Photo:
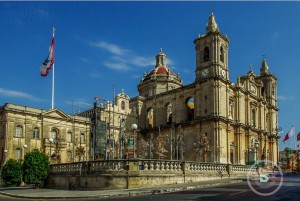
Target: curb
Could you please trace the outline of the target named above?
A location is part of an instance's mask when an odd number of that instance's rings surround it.
[[[18,194],[14,194],[1,191],[0,190],[0,194],[12,197],[20,198],[35,199],[68,199],[72,198],[72,199],[93,198],[101,198],[120,197],[133,196],[152,195],[156,195],[175,192],[188,190],[195,189],[199,189],[211,187],[216,186],[220,186],[228,184],[239,183],[243,182],[243,180],[233,180],[231,181],[219,182],[217,183],[203,184],[180,187],[165,187],[161,189],[156,189],[142,190],[144,189],[136,190],[128,190],[128,192],[111,193],[105,194],[94,195],[78,196],[72,196],[72,194],[69,196],[31,196]]]

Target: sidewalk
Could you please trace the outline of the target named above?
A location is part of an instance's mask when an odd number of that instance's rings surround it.
[[[33,189],[21,187],[7,188],[4,187],[0,188],[0,194],[9,196],[13,197],[35,199],[54,199],[77,198],[97,198],[120,197],[124,197],[141,195],[158,194],[173,192],[199,188],[204,188],[234,183],[239,183],[243,181],[240,179],[219,179],[219,180],[196,182],[194,183],[174,184],[148,188],[130,189],[105,190],[91,191],[76,190],[74,191],[66,190],[44,189]]]

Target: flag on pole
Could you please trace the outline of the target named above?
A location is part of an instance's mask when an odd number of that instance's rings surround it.
[[[295,134],[294,127],[295,126],[292,126],[288,133],[286,135],[283,141],[284,142],[288,140],[290,138]]]
[[[297,141],[300,141],[300,131],[297,135]]]
[[[49,49],[49,53],[48,56],[43,63],[40,68],[40,72],[43,77],[47,76],[54,63],[54,37],[53,35]]]

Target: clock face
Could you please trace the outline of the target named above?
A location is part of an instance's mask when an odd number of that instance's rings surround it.
[[[209,71],[208,69],[203,69],[201,72],[202,76],[205,77],[208,75]]]
[[[225,70],[224,69],[223,71],[222,69],[221,74],[224,78],[226,74]]]

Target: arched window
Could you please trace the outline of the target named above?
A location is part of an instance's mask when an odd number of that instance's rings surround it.
[[[22,137],[23,135],[23,129],[21,125],[17,125],[16,128],[16,137]]]
[[[34,139],[38,139],[39,137],[39,128],[36,127],[33,129],[33,133],[32,138]]]
[[[209,56],[210,58],[209,51],[209,47],[206,46],[204,49],[203,59],[205,63],[206,62],[209,61]]]
[[[222,46],[220,49],[220,61],[223,62],[224,62],[224,50]]]
[[[167,119],[167,124],[171,124],[172,122],[172,105],[173,104],[169,103],[166,105]]]
[[[194,120],[194,105],[195,107],[194,103],[195,104],[194,102],[194,98],[191,97],[186,100],[187,111],[187,115],[188,119],[186,120],[190,121]]]
[[[229,103],[229,117],[227,118],[232,119],[234,118],[234,103],[232,99]]]
[[[57,132],[58,134],[57,129],[53,128],[51,131],[51,138],[54,140],[56,140],[57,136]]]
[[[272,84],[272,96],[275,96],[275,86],[276,85]]]
[[[125,101],[122,101],[121,104],[121,109],[124,110],[125,110]]]
[[[147,114],[147,124],[149,128],[153,128],[154,124],[154,113],[153,115],[154,111],[153,113],[153,108],[149,108]]]
[[[261,96],[264,96],[265,94],[265,88],[263,86],[261,89]]]
[[[252,126],[254,126],[255,128],[256,124],[256,111],[254,107],[252,110]]]

